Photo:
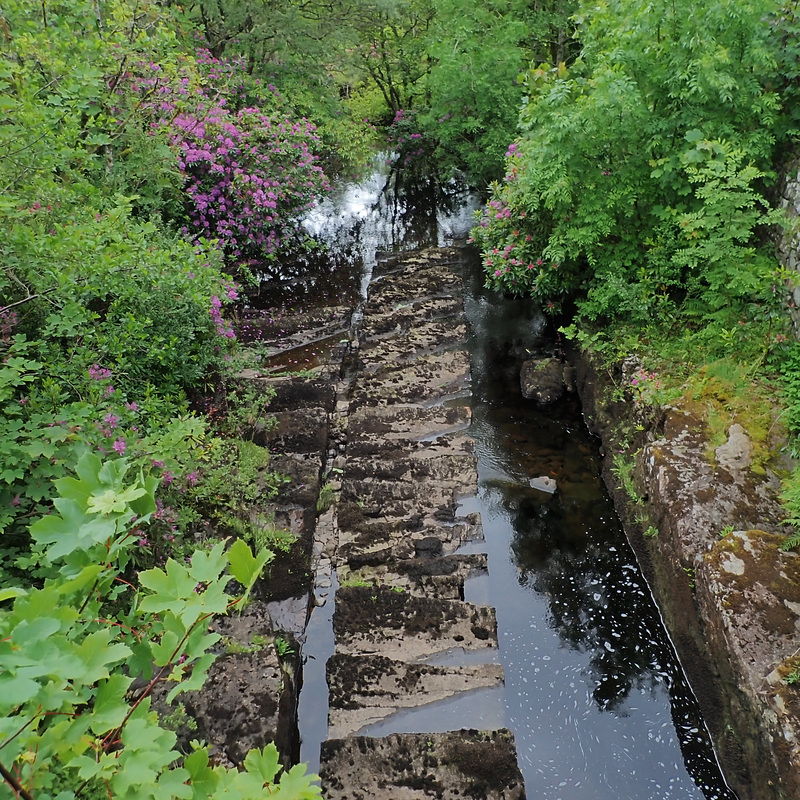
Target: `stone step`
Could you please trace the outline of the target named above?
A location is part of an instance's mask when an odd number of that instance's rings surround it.
[[[446,434],[466,429],[471,421],[471,411],[468,406],[461,405],[453,407],[438,406],[429,408],[396,406],[364,407],[352,410],[349,419],[349,426],[355,443],[357,435],[362,438],[369,437],[384,441],[392,441],[397,440],[402,442],[432,440]]]
[[[470,383],[470,363],[469,354],[461,350],[424,355],[409,365],[388,365],[359,380],[353,392],[351,402],[351,412],[363,406],[421,405],[426,406],[438,405],[448,398],[468,390]]]
[[[526,800],[522,776],[517,765],[514,739],[510,731],[503,729],[489,732],[467,729],[445,733],[411,734],[394,734],[383,738],[355,737],[330,740],[322,744],[322,761],[321,774],[323,791],[327,800],[482,800]]]
[[[418,661],[454,647],[479,650],[497,648],[497,629],[494,609],[464,602],[428,597],[424,598],[383,586],[377,587],[341,587],[336,596],[336,607],[333,620],[336,652],[354,655],[383,655],[390,658],[410,662]]]
[[[487,554],[471,554],[431,557],[423,550],[413,558],[397,561],[384,558],[378,563],[371,563],[366,559],[355,556],[346,564],[339,564],[338,573],[341,585],[357,585],[358,583],[402,589],[415,596],[457,600],[464,600],[464,584],[467,579],[487,573]]]
[[[468,692],[502,686],[504,679],[502,665],[492,663],[453,667],[427,664],[410,664],[381,656],[336,654],[327,663],[327,675],[329,690],[329,738],[339,738],[360,734],[373,725],[387,720],[402,711],[448,700]]]
[[[328,736],[321,753],[323,791],[329,800],[524,800],[524,791],[512,734],[506,728],[503,671],[498,659],[495,609],[465,601],[465,580],[487,573],[487,555],[456,551],[483,536],[480,515],[463,513],[462,498],[477,494],[477,474],[473,440],[466,434],[472,411],[460,400],[469,396],[470,358],[463,345],[466,338],[460,277],[452,267],[459,251],[441,248],[392,258],[375,271],[384,277],[372,282],[359,336],[357,373],[349,393],[346,447],[336,482],[340,491],[336,507],[337,549],[332,559],[339,581],[333,616],[334,652],[326,664],[329,691]],[[470,727],[476,723],[495,730],[479,731]]]
[[[407,559],[423,553],[433,556],[453,553],[465,544],[483,539],[483,530],[478,514],[455,521],[455,508],[450,516],[443,512],[441,522],[419,516],[409,519],[388,520],[378,508],[374,519],[366,517],[363,509],[354,502],[339,505],[339,539],[338,562],[343,563],[359,557],[363,563],[377,564],[382,561]]]

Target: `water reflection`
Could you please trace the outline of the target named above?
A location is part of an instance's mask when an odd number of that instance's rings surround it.
[[[599,476],[600,470],[596,444],[585,429],[574,397],[549,411],[538,411],[520,396],[517,367],[524,357],[551,349],[542,318],[526,304],[486,296],[480,288],[480,277],[473,274],[467,301],[473,360],[473,435],[477,439],[483,520],[489,554],[489,600],[497,609],[502,657],[506,673],[508,711],[529,796],[560,800],[605,800],[612,797],[636,800],[730,800],[734,797],[723,780],[698,709]],[[551,494],[531,487],[530,478],[555,478],[557,489]]]
[[[394,253],[432,245],[443,246],[466,234],[471,225],[477,199],[457,182],[442,183],[432,178],[409,178],[387,164],[387,154],[378,154],[371,170],[360,180],[339,185],[311,211],[302,223],[302,234],[312,248],[296,255],[250,265],[259,280],[259,289],[250,299],[254,308],[286,305],[305,308],[358,302],[365,294],[372,268],[379,253]]]

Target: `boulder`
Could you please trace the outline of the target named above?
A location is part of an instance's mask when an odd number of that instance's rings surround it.
[[[522,363],[520,380],[523,397],[534,400],[541,405],[548,405],[561,399],[566,392],[573,391],[574,380],[572,368],[555,358],[546,358],[542,359],[529,359]]]

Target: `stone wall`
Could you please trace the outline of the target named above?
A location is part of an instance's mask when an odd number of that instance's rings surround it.
[[[711,450],[707,430],[699,418],[683,408],[653,409],[615,398],[611,379],[587,360],[578,357],[578,387],[588,425],[602,440],[606,454],[604,476],[643,570],[656,597],[665,622],[702,709],[726,778],[742,800],[797,800],[800,796],[800,692],[783,680],[794,663],[800,628],[800,555],[781,551],[781,510],[776,498],[778,482],[773,474],[757,475],[750,467],[750,443],[743,428],[732,426],[726,443]],[[614,453],[634,460],[638,504],[621,489],[612,470]]]

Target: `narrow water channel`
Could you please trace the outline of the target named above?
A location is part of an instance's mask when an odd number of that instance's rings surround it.
[[[466,599],[496,607],[502,660],[505,671],[507,723],[514,733],[528,797],[550,800],[689,800],[730,800],[735,797],[723,779],[697,705],[601,479],[598,443],[587,431],[575,396],[544,411],[522,397],[519,385],[519,362],[526,357],[552,354],[553,342],[541,314],[527,302],[502,299],[483,290],[479,266],[475,263],[466,280],[466,306],[472,358],[473,424],[470,432],[477,444],[480,495],[470,502],[482,515],[489,566],[488,578],[467,589]],[[540,476],[556,480],[554,494],[530,486]]]
[[[529,798],[548,800],[735,800],[723,779],[698,708],[600,478],[598,446],[585,427],[576,398],[542,412],[521,397],[518,379],[520,362],[531,355],[552,352],[553,343],[542,316],[529,303],[504,300],[483,290],[476,257],[464,280],[472,362],[472,427],[479,463],[479,495],[464,500],[464,511],[480,511],[486,539],[473,547],[489,554],[489,575],[468,582],[466,600],[496,607],[505,680],[505,720],[486,720],[487,727],[505,724],[513,731]],[[309,298],[335,291],[364,294],[378,252],[437,245],[467,236],[475,199],[448,190],[446,208],[437,207],[432,191],[405,195],[383,191],[387,178],[378,172],[359,184],[344,187],[309,219],[306,227],[328,244],[316,282],[298,276]],[[325,661],[332,650],[331,602],[311,614],[300,703],[301,757],[316,769],[320,742],[325,738]],[[554,494],[534,488],[530,481],[546,476],[556,481]]]

